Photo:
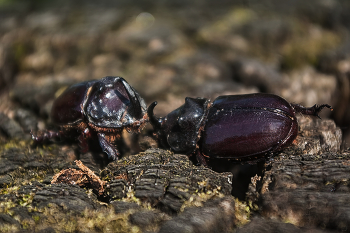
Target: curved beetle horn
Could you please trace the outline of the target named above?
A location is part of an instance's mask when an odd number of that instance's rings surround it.
[[[153,111],[156,105],[157,105],[157,101],[156,101],[152,103],[151,103],[147,110],[147,115],[148,113],[149,120],[151,124],[154,128],[156,130],[160,130],[161,128],[161,124],[163,120],[162,118],[158,118],[154,115]]]

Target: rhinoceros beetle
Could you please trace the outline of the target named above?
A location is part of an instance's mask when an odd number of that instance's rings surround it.
[[[42,143],[54,139],[68,137],[74,138],[78,137],[83,152],[87,152],[89,148],[88,143],[88,139],[98,139],[100,146],[110,159],[115,160],[119,157],[119,153],[115,145],[115,141],[121,137],[121,133],[125,129],[129,132],[137,132],[144,126],[147,121],[147,116],[146,111],[147,107],[144,101],[136,91],[121,77],[106,76],[100,80],[96,80],[78,83],[69,87],[54,101],[51,112],[51,118],[53,123],[60,126],[61,130],[57,132],[55,131],[46,131],[39,135],[32,134],[32,138],[35,143]]]
[[[184,105],[171,112],[165,117],[156,118],[153,111],[158,102],[153,102],[148,109],[148,116],[158,139],[163,146],[169,148],[178,153],[183,153],[189,155],[195,154],[199,163],[206,165],[206,158],[221,158],[232,159],[240,161],[259,160],[267,155],[280,150],[291,144],[296,137],[298,132],[298,123],[295,115],[297,112],[306,115],[313,115],[319,117],[318,114],[324,107],[331,108],[331,106],[325,104],[308,108],[295,104],[291,104],[284,99],[276,95],[260,93],[256,94],[220,96],[211,103],[207,98],[192,98],[186,97]]]

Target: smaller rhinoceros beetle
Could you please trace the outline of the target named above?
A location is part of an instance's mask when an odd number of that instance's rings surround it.
[[[158,139],[163,146],[169,148],[178,153],[183,153],[189,155],[195,154],[199,163],[207,165],[205,158],[221,158],[232,159],[240,161],[259,160],[267,155],[280,150],[291,144],[296,137],[298,132],[298,125],[295,113],[298,112],[307,115],[313,115],[319,117],[318,114],[324,107],[330,108],[332,107],[326,104],[319,106],[315,105],[312,107],[308,108],[295,104],[291,104],[284,99],[276,95],[259,93],[255,94],[223,96],[216,98],[212,104],[205,98],[186,98],[185,104],[170,113],[165,117],[158,118],[154,116],[153,110],[157,102],[152,103],[148,109],[148,115],[153,126]]]
[[[51,131],[47,131],[40,135],[32,135],[33,140],[37,143],[42,143],[49,140],[64,137],[76,138],[80,141],[83,153],[88,151],[89,147],[87,141],[89,139],[98,139],[100,145],[104,152],[108,154],[109,159],[115,160],[119,157],[119,153],[115,145],[115,140],[121,137],[121,133],[125,128],[129,132],[136,132],[140,130],[147,121],[146,106],[145,102],[140,96],[123,78],[110,76],[97,80],[83,82],[73,85],[68,88],[54,101],[51,112],[51,119],[54,124],[59,125],[61,129],[59,132]]]

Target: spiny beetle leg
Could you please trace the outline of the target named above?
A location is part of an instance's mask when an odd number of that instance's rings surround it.
[[[319,114],[324,107],[325,109],[325,107],[330,109],[333,110],[331,106],[327,104],[323,104],[319,106],[316,103],[314,106],[307,108],[303,106],[296,104],[291,104],[295,111],[301,113],[305,115],[312,115],[317,117],[321,119],[319,115]]]
[[[81,149],[81,152],[84,153],[88,152],[89,151],[89,147],[88,140],[91,136],[91,133],[89,129],[87,127],[80,135],[78,138],[79,142],[80,142],[79,145]]]
[[[37,134],[35,134],[31,131],[30,133],[32,137],[32,141],[33,140],[35,145],[45,143],[51,140],[58,140],[62,135],[62,131],[54,131],[47,130],[40,132]]]
[[[105,153],[107,153],[109,159],[114,160],[114,161],[119,159],[118,158],[120,154],[119,152],[113,144],[113,143],[109,141],[106,137],[106,135],[102,133],[98,133],[98,137],[100,145],[102,149]]]

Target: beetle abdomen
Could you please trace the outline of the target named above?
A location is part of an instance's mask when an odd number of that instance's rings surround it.
[[[89,88],[94,82],[90,81],[91,82],[84,82],[73,85],[65,90],[54,102],[51,112],[51,118],[54,123],[60,125],[69,125],[74,124],[83,120],[83,114],[84,116],[83,107],[83,103],[85,102],[86,94]]]
[[[291,106],[286,102],[287,105],[279,105],[278,109],[268,108],[261,108],[257,106],[248,106],[245,104],[243,109],[239,106],[233,107],[233,99],[226,95],[226,100],[219,99],[219,102],[215,101],[209,111],[206,125],[202,133],[201,150],[204,155],[214,158],[254,159],[255,155],[261,155],[281,149],[291,143],[297,135],[298,125],[292,109],[288,112],[280,110],[288,109]],[[230,105],[226,105],[225,102],[229,102]],[[231,105],[231,108],[226,107]]]

